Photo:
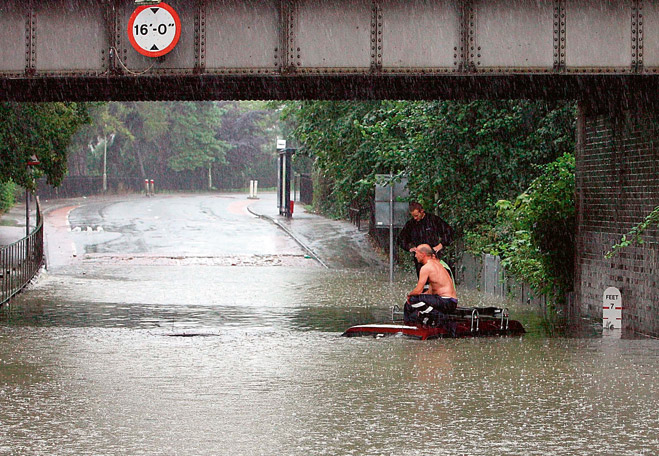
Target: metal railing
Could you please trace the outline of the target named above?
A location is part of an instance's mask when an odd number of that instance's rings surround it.
[[[364,218],[370,214],[369,207],[359,206],[356,207],[352,205],[348,207],[348,214],[350,222],[356,226],[358,230],[362,229],[361,225],[364,220]]]
[[[35,229],[26,237],[6,246],[0,247],[0,306],[4,305],[14,296],[22,290],[33,278],[44,264],[43,219],[39,202],[37,198],[37,217]]]

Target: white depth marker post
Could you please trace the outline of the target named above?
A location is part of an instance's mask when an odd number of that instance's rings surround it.
[[[623,309],[620,290],[614,287],[609,287],[604,291],[603,298],[603,327],[607,329],[622,329],[622,309]]]

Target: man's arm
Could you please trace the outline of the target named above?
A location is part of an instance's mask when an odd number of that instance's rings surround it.
[[[440,218],[440,223],[441,229],[440,233],[441,240],[440,242],[445,246],[449,246],[453,241],[453,230],[451,226],[446,222]]]
[[[418,295],[423,294],[425,284],[427,283],[429,276],[429,268],[424,265],[420,270],[418,282],[416,286],[408,295],[409,296]]]
[[[434,230],[437,235],[439,244],[432,246],[435,251],[439,251],[448,246],[452,243],[453,239],[453,230],[450,225],[438,216],[433,214],[433,225]]]
[[[398,236],[398,244],[400,248],[406,251],[410,251],[410,246],[409,248],[410,243],[409,236],[410,226],[409,222],[407,222],[399,233]]]

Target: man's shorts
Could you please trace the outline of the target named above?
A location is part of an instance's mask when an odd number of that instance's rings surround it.
[[[442,297],[438,295],[426,294],[410,296],[404,307],[404,324],[420,324],[430,326],[437,326],[444,314],[452,313],[456,309],[458,301],[454,298],[448,297]]]

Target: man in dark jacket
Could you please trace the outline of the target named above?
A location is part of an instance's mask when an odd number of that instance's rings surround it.
[[[404,226],[398,236],[398,245],[404,250],[414,253],[418,245],[423,244],[427,244],[431,246],[435,252],[439,253],[443,248],[451,244],[453,240],[453,229],[443,220],[439,217],[433,214],[427,214],[420,203],[416,202],[409,203],[409,211],[412,218]],[[422,265],[413,254],[413,259],[417,275],[418,276]]]

